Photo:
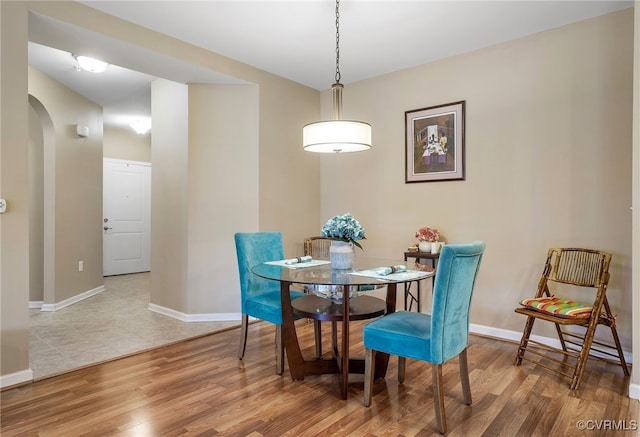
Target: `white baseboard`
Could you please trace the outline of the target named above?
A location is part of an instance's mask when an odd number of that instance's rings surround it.
[[[147,308],[151,311],[171,317],[184,322],[200,322],[233,321],[240,321],[242,317],[240,313],[226,313],[192,314],[187,314],[168,308],[150,303]]]
[[[469,331],[476,334],[512,341],[519,342],[522,336],[522,332],[519,332],[486,326],[474,324],[470,324]]]
[[[29,309],[41,309],[44,303],[43,301],[30,301],[29,304]]]
[[[0,388],[4,388],[23,383],[27,382],[31,382],[33,379],[33,371],[30,369],[20,371],[5,375],[0,375]]]
[[[514,331],[474,324],[470,324],[470,333],[473,333],[486,336],[493,337],[504,340],[512,341],[519,343],[522,336],[522,332]],[[561,348],[560,341],[556,338],[552,338],[534,335],[531,335],[531,339],[556,348]],[[632,352],[623,350],[623,356],[628,364],[632,364]],[[593,355],[602,355],[594,351]]]
[[[105,291],[104,285],[102,285],[93,289],[71,297],[60,302],[53,304],[42,304],[40,308],[42,312],[51,312],[56,311],[74,304]]]
[[[636,384],[630,384],[629,387],[629,398],[634,399],[640,399],[640,385]]]

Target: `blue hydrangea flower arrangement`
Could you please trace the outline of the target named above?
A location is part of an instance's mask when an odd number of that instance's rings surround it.
[[[323,227],[321,233],[323,237],[351,243],[361,249],[363,248],[358,241],[359,240],[365,239],[365,231],[361,224],[349,213],[341,215],[337,215],[328,220]]]

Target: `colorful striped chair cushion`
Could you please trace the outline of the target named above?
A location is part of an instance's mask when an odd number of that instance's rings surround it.
[[[546,297],[526,299],[522,300],[520,304],[530,309],[560,317],[573,318],[589,318],[593,307],[584,305],[580,303],[568,300],[562,299],[553,296],[551,297]]]

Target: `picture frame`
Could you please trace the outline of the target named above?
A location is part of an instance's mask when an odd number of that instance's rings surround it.
[[[465,151],[464,142],[465,110],[465,100],[451,103],[413,110],[405,111],[405,183],[465,180]]]

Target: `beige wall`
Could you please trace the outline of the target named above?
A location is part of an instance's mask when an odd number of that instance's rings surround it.
[[[43,304],[45,295],[49,296],[51,301],[55,301],[55,242],[56,224],[55,220],[56,172],[56,133],[51,116],[42,103],[34,95],[29,95],[29,119],[30,129],[29,133],[30,153],[30,207],[30,263],[29,267],[30,285],[30,300],[37,304]]]
[[[103,150],[103,158],[119,159],[142,162],[151,162],[151,133],[149,132],[143,135],[139,135],[130,128],[124,128],[104,125]]]
[[[44,211],[44,129],[38,113],[34,107],[30,104],[29,109],[29,175],[30,203],[29,252],[30,262],[29,301],[42,302],[44,298],[44,232],[45,228]]]
[[[260,83],[260,106],[259,121],[260,125],[259,150],[259,229],[263,231],[282,231],[285,256],[299,256],[303,254],[302,242],[305,237],[318,234],[320,230],[320,158],[317,154],[305,152],[302,148],[302,128],[305,124],[319,120],[319,92],[307,89],[301,94],[286,81],[273,77],[268,77]]]
[[[234,285],[229,272],[237,271],[237,265],[233,235],[237,231],[258,229],[257,217],[259,196],[258,187],[258,154],[259,148],[258,87],[254,85],[203,85],[191,84],[189,88],[189,152],[188,175],[190,188],[188,209],[188,279],[189,299],[186,312],[190,314],[217,313],[222,319],[226,313],[235,318],[239,311],[239,297],[231,299],[229,291]]]
[[[624,349],[631,350],[631,201],[633,33],[633,10],[630,9],[422,66],[346,86],[344,94],[344,117],[366,120],[373,124],[373,150],[358,154],[327,156],[322,160],[322,219],[349,210],[363,223],[368,236],[364,244],[366,255],[400,258],[405,247],[415,243],[414,233],[420,226],[437,226],[449,243],[484,240],[487,245],[472,307],[471,323],[520,334],[525,320],[512,311],[519,300],[534,293],[548,247],[560,246],[584,246],[610,251],[613,255],[609,295]],[[404,184],[404,111],[461,100],[466,100],[466,181]],[[330,110],[329,92],[323,94],[324,113]],[[554,335],[549,329],[538,334]],[[356,174],[361,183],[352,183]]]
[[[152,140],[152,150],[151,229],[151,292],[150,303],[156,305],[183,313],[187,313],[188,291],[187,277],[188,257],[188,219],[187,212],[189,197],[188,172],[189,148],[188,121],[188,86],[174,82],[158,79],[152,83],[152,117],[155,131]]]
[[[640,1],[636,0],[634,11],[634,78],[633,101],[634,106],[633,113],[633,210],[633,237],[632,241],[633,253],[632,273],[640,271],[639,265],[640,253],[640,136]],[[640,278],[637,274],[633,274],[632,287],[632,296],[633,328],[632,332],[633,362],[640,363]],[[633,398],[640,399],[640,372],[637,366],[632,368],[630,394]]]
[[[55,256],[55,284],[53,293],[44,293],[44,304],[56,304],[80,294],[102,286],[102,230],[100,225],[102,218],[102,108],[35,69],[29,67],[29,93],[41,103],[51,118],[55,131],[55,179],[44,184],[55,184],[55,232],[54,236]],[[76,124],[89,126],[89,136],[85,138],[76,135]],[[79,261],[83,261],[84,267],[81,273],[78,267]]]
[[[7,212],[0,216],[0,374],[11,383],[30,379],[28,348],[29,344],[28,304],[29,294],[29,183],[28,150],[27,57],[27,12],[22,4],[11,2],[0,2],[0,192],[0,196],[7,201]]]

